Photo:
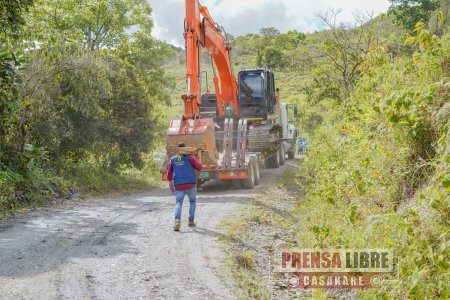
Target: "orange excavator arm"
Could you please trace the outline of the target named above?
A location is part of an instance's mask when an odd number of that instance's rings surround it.
[[[232,107],[234,116],[238,118],[240,114],[238,101],[237,82],[236,77],[233,75],[230,58],[230,52],[231,48],[220,26],[211,17],[206,7],[200,5],[199,0],[186,0],[186,11],[185,30],[184,35],[186,43],[186,71],[187,93],[182,96],[185,108],[183,119],[194,119],[199,117],[201,104],[200,66],[201,48],[206,48],[215,63],[219,76],[214,75],[213,81],[216,93],[218,111],[221,118],[225,118],[225,107]]]

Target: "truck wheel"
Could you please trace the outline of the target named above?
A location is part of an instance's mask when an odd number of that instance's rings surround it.
[[[255,176],[255,185],[259,185],[261,181],[260,166],[256,159],[255,160],[254,168]]]
[[[294,150],[289,150],[288,153],[288,158],[290,159],[294,159],[295,155],[295,154]]]
[[[285,150],[283,145],[281,145],[279,152],[280,157],[279,162],[280,160],[280,165],[284,165],[285,163]]]
[[[278,151],[277,153],[272,156],[268,159],[268,167],[271,168],[278,168],[280,165],[280,156]]]
[[[197,188],[198,190],[202,190],[204,188],[202,187],[206,181],[197,179]]]
[[[238,180],[232,180],[231,183],[233,188],[236,189],[241,189],[242,187],[242,183],[240,179],[236,179]]]
[[[242,187],[245,189],[250,189],[254,188],[255,184],[255,167],[254,160],[250,159],[248,167],[249,175],[248,173],[249,177],[247,179],[243,179],[242,182]]]

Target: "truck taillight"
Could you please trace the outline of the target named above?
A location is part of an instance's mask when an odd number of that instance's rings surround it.
[[[248,176],[247,172],[243,171],[224,171],[226,172],[221,172],[219,175],[219,179],[229,179],[227,180],[236,179],[244,179],[248,178]]]

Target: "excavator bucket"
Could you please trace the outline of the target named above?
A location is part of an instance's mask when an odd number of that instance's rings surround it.
[[[215,125],[213,119],[207,118],[206,119],[184,120],[172,120],[169,127],[166,140],[166,149],[169,156],[175,155],[180,153],[177,146],[179,142],[184,142],[187,147],[202,150],[201,159],[203,165],[206,166],[216,167],[218,164],[218,160],[219,156],[216,148],[215,137]]]

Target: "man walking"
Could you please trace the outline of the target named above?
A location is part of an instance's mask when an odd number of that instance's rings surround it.
[[[298,147],[298,154],[299,154],[303,155],[305,150],[306,150],[306,144],[307,146],[306,140],[302,137],[298,137],[297,141]]]
[[[191,155],[179,154],[171,157],[168,167],[167,177],[170,183],[174,187],[176,198],[174,231],[180,231],[181,221],[182,206],[185,195],[187,195],[190,203],[189,214],[189,218],[188,227],[195,227],[194,219],[196,207],[196,196],[197,188],[196,183],[197,181],[195,171],[202,171],[202,165],[195,155]],[[183,142],[178,143],[178,148],[182,148],[186,147]]]

